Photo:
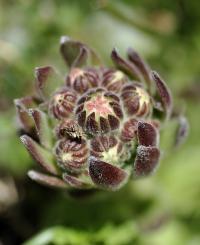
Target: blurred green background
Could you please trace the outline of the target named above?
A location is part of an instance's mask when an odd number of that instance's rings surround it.
[[[39,1],[35,0],[0,0],[0,244],[7,245],[23,244],[30,245],[86,245],[90,244],[109,245],[185,245],[200,245],[200,104],[200,2],[185,0],[126,0],[122,1],[94,0],[62,0],[58,1],[48,0]],[[91,197],[80,199],[74,199],[65,193],[42,187],[29,180],[26,174],[27,170],[35,165],[19,141],[13,99],[29,94],[34,90],[34,67],[53,64],[64,73],[66,68],[59,54],[59,39],[63,34],[86,43],[98,51],[105,63],[110,64],[110,53],[112,48],[117,47],[123,55],[127,48],[131,46],[139,52],[149,63],[153,69],[158,71],[165,79],[173,92],[174,102],[177,108],[186,114],[190,124],[190,132],[186,143],[178,149],[173,149],[172,144],[173,140],[174,122],[170,122],[161,136],[162,158],[159,169],[154,176],[133,182],[118,192],[114,193],[105,193],[101,192]]]

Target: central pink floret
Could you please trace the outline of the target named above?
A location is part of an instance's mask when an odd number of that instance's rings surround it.
[[[108,114],[112,114],[112,110],[109,105],[107,100],[100,95],[98,95],[90,101],[87,102],[85,106],[86,106],[86,109],[90,112],[95,112],[100,116],[104,116],[105,118]]]

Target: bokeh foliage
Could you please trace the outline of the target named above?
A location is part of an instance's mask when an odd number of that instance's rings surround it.
[[[6,244],[20,244],[24,241],[26,245],[54,244],[58,245],[71,244],[140,244],[145,245],[154,244],[159,245],[200,244],[200,180],[199,176],[200,168],[200,153],[199,149],[200,121],[199,105],[200,99],[200,61],[199,57],[200,47],[200,2],[183,0],[169,1],[160,0],[88,1],[61,1],[46,0],[42,1],[32,0],[5,1],[0,0],[0,140],[0,184],[4,179],[13,178],[18,195],[14,204],[6,205],[0,212],[0,241]],[[59,54],[59,40],[61,35],[68,35],[83,42],[87,43],[98,51],[105,62],[110,64],[110,52],[113,47],[117,47],[124,54],[127,47],[132,46],[147,59],[153,68],[159,71],[172,89],[177,110],[183,111],[187,116],[190,123],[190,133],[187,141],[180,149],[173,149],[171,132],[175,130],[175,123],[171,121],[161,135],[162,155],[161,166],[154,176],[133,182],[117,193],[97,193],[84,199],[75,199],[66,194],[40,187],[28,180],[26,173],[27,169],[35,166],[18,139],[13,99],[31,93],[33,89],[33,67],[52,64],[65,74],[66,68]]]

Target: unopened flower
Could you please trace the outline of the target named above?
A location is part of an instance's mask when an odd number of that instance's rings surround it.
[[[42,168],[42,172],[31,170],[28,174],[30,178],[42,184],[54,187],[73,189],[93,189],[97,188],[114,191],[123,186],[128,180],[151,174],[156,168],[160,159],[159,140],[160,126],[171,117],[172,107],[172,99],[170,91],[165,83],[156,72],[151,71],[149,67],[133,49],[128,49],[128,60],[123,59],[115,49],[111,52],[111,57],[114,63],[114,67],[106,67],[102,65],[94,51],[82,43],[63,37],[61,41],[61,53],[69,68],[69,72],[63,77],[51,66],[41,67],[36,68],[35,73],[37,91],[36,95],[15,100],[19,120],[22,129],[25,133],[20,139],[30,154]],[[185,128],[182,122],[181,128],[178,132],[179,137],[186,135]]]

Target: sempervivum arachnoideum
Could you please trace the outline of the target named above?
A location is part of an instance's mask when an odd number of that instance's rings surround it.
[[[156,72],[152,72],[138,54],[130,48],[128,52],[128,60],[123,59],[115,49],[110,54],[116,68],[108,68],[101,65],[94,51],[82,43],[63,37],[61,41],[61,53],[69,68],[67,75],[63,79],[53,67],[49,66],[36,68],[35,73],[37,91],[35,95],[15,100],[19,121],[24,134],[20,139],[28,151],[41,167],[42,172],[31,170],[28,174],[30,178],[42,184],[54,187],[73,189],[92,189],[97,188],[115,191],[121,187],[131,178],[150,175],[156,168],[160,159],[159,140],[159,131],[163,122],[171,118],[172,100],[170,92],[165,83]],[[187,124],[183,119],[178,135],[179,139],[185,135]]]

